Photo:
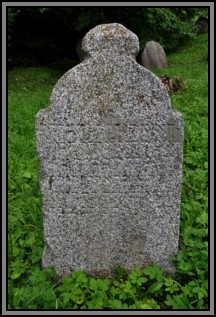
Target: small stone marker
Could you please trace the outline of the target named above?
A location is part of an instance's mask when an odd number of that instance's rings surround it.
[[[141,64],[145,67],[150,70],[156,68],[154,69],[161,68],[167,68],[168,66],[166,55],[164,50],[162,46],[158,43],[154,41],[150,41],[146,43],[146,46],[141,55]]]
[[[195,27],[198,34],[203,33],[207,33],[208,31],[208,18],[204,17],[202,17],[202,16],[198,18],[195,24]]]
[[[112,275],[114,268],[120,265],[129,270],[136,266],[144,267],[153,263],[159,263],[168,273],[173,271],[171,256],[175,255],[178,249],[179,229],[179,212],[182,171],[183,126],[182,117],[178,112],[171,110],[170,100],[166,89],[160,79],[136,62],[135,58],[139,50],[139,42],[137,36],[120,24],[115,23],[99,25],[88,32],[83,40],[83,48],[86,54],[85,60],[64,74],[54,88],[49,108],[39,111],[36,121],[37,146],[41,169],[40,182],[43,199],[43,212],[45,247],[42,263],[44,267],[55,266],[58,275],[68,274],[72,271],[82,269],[87,273],[100,277]]]
[[[76,51],[78,56],[81,62],[82,61],[85,59],[84,51],[83,53],[82,46],[82,39],[78,39],[77,42],[76,47]]]

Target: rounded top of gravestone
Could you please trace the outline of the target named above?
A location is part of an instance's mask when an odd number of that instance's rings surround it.
[[[122,25],[117,23],[111,23],[109,24],[105,24],[99,25],[92,29],[87,33],[83,39],[82,44],[82,48],[84,52],[85,52],[87,56],[93,57],[99,54],[103,51],[109,51],[109,53],[114,52],[114,53],[132,55],[136,57],[139,51],[139,40],[137,36],[132,32],[126,28]]]
[[[162,48],[163,49],[162,45],[159,43],[153,40],[151,40],[147,42],[146,45],[146,46],[150,46],[148,47],[153,46],[157,46]]]

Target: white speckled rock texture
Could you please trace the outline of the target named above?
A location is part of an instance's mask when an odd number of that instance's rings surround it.
[[[150,41],[146,43],[146,46],[141,55],[141,62],[143,66],[150,70],[153,69],[166,68],[168,67],[167,58],[164,50],[162,46],[158,43],[154,41]]]
[[[181,114],[172,110],[168,94],[159,78],[137,63],[135,59],[139,49],[138,37],[119,23],[99,25],[88,32],[83,40],[82,45],[86,55],[84,61],[64,74],[54,87],[49,107],[38,112],[36,120],[37,148],[40,162],[40,184],[43,200],[43,215],[45,246],[42,263],[44,267],[54,265],[59,276],[67,274],[74,270],[83,269],[89,274],[100,277],[111,276],[116,266],[120,265],[130,270],[135,266],[144,266],[158,262],[168,273],[174,270],[171,258],[178,250],[180,211],[180,199],[182,175],[183,123]]]

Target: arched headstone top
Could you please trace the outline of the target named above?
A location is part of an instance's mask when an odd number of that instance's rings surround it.
[[[92,29],[87,33],[83,39],[82,44],[82,48],[84,52],[85,52],[87,56],[93,57],[99,54],[104,50],[117,53],[131,55],[135,57],[139,51],[139,40],[137,36],[132,32],[126,28],[122,25],[117,23],[112,23],[106,24],[99,25]]]
[[[148,41],[146,44],[146,46],[142,53],[141,57],[141,61],[143,66],[150,70],[155,68],[167,68],[168,66],[166,54],[163,48],[159,43],[152,40],[153,41]]]

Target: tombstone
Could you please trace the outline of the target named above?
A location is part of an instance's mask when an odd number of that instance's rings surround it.
[[[198,18],[195,24],[196,30],[198,34],[205,33],[209,32],[208,31],[208,18],[204,17],[202,17],[202,16]]]
[[[42,262],[44,268],[54,266],[59,276],[81,269],[88,274],[98,277],[112,277],[116,267],[120,265],[129,270],[136,266],[145,267],[153,263],[158,263],[168,272],[173,272],[174,268],[171,258],[178,251],[179,227],[179,211],[182,170],[183,123],[181,114],[171,109],[169,96],[162,82],[152,73],[137,63],[135,59],[139,49],[139,42],[137,36],[120,24],[115,23],[95,26],[83,38],[83,48],[86,54],[85,60],[64,74],[54,87],[49,107],[38,112],[36,120],[37,147],[40,163],[40,184],[43,200],[43,216],[45,247]]]
[[[85,59],[85,54],[83,50],[82,49],[82,39],[78,39],[77,42],[76,47],[76,51],[78,56],[81,62],[82,61]]]
[[[166,55],[164,50],[162,46],[158,43],[154,41],[150,41],[146,43],[146,46],[141,56],[141,64],[145,67],[150,70],[156,68],[154,69],[161,68],[167,68],[168,66]]]

